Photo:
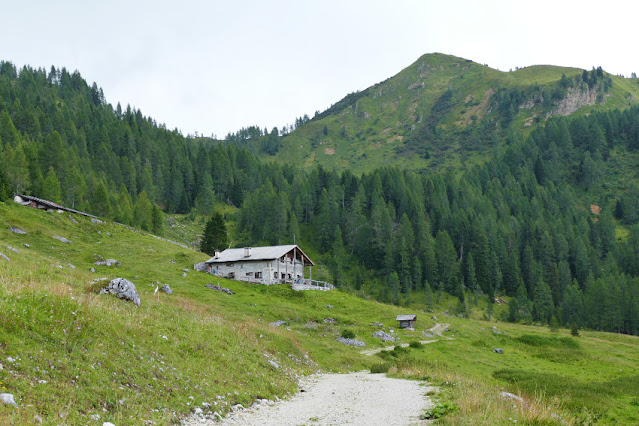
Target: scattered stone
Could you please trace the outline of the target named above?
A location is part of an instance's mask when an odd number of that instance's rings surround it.
[[[500,392],[499,396],[505,399],[514,400],[525,404],[525,401],[520,397],[514,394],[507,392],[501,391],[503,392]]]
[[[68,267],[72,269],[76,269],[76,268],[73,264],[67,263]]]
[[[230,295],[234,294],[230,289],[221,287],[222,286],[207,284],[204,286],[210,289],[220,291],[226,293]]]
[[[43,421],[43,420],[40,416],[36,415],[35,414],[34,419],[37,423],[42,423]]]
[[[268,360],[269,364],[271,364],[275,369],[279,369],[279,365],[274,361],[272,360]]]
[[[69,213],[69,217],[74,224],[77,224],[78,223],[76,219],[70,214]]]
[[[269,323],[269,325],[273,326],[278,327],[282,325],[286,325],[288,323],[282,320],[277,320],[277,321]]]
[[[95,268],[91,267],[93,268],[90,268],[90,272],[95,273]]]
[[[12,227],[10,228],[11,232],[19,234],[27,234],[27,232],[19,228],[15,227]]]
[[[49,383],[45,380],[38,380],[38,383],[41,384],[46,384]]]
[[[332,318],[326,318],[324,321],[324,323],[329,324],[337,323],[337,320],[336,320]]]
[[[140,298],[138,294],[137,290],[134,284],[130,281],[126,279],[122,278],[117,278],[110,281],[107,287],[103,288],[100,292],[100,294],[115,294],[118,298],[132,301],[138,308],[140,305]]]
[[[437,319],[435,315],[433,315],[432,318],[432,320],[437,321]]]
[[[444,315],[449,315],[449,311],[447,309],[444,313]]]
[[[6,393],[2,393],[1,395],[0,393],[0,402],[1,402],[7,405],[12,405],[16,407],[17,407],[13,394]]]
[[[502,334],[500,331],[496,330],[492,330],[494,334]]]
[[[16,361],[15,359],[10,356],[8,358],[7,356],[7,361],[12,363]]]
[[[177,263],[173,260],[169,260],[169,262],[174,264]]]
[[[187,273],[185,272],[183,272],[182,275],[183,277],[187,277]]]
[[[503,352],[502,348],[496,348],[492,350],[494,351],[492,352],[499,354],[503,354]]]
[[[56,235],[55,234],[52,238],[56,239],[64,243],[71,243],[73,242],[63,237]]]
[[[167,294],[172,294],[172,290],[168,284],[164,284],[161,288],[160,290],[166,293]]]
[[[187,269],[183,269],[183,272],[189,272],[189,270]]]
[[[20,253],[20,251],[15,248],[11,247],[12,246],[7,246],[8,249],[17,253]]]
[[[98,414],[93,414],[89,416],[92,420],[96,420],[96,421],[100,419],[100,415]]]
[[[114,426],[116,425],[110,422],[105,422],[104,421],[103,426]]]
[[[244,406],[241,404],[236,404],[238,405],[234,405],[232,408],[233,411],[242,410],[244,410]]]
[[[0,253],[0,258],[1,258],[7,261],[11,261],[10,260],[7,256],[2,253]]]
[[[94,262],[94,265],[100,266],[104,266],[102,265],[109,267],[114,266],[118,266],[122,263],[114,259],[105,259],[107,260],[102,260]]]
[[[333,309],[333,306],[329,304],[328,305],[327,303],[326,308],[331,309]]]
[[[364,347],[366,346],[365,343],[357,340],[353,339],[344,338],[340,336],[336,340],[347,345],[353,346]]]
[[[24,245],[23,243],[24,247],[29,248],[30,246],[30,245],[25,243]]]
[[[217,418],[218,421],[222,421],[222,417],[217,411],[213,413],[213,416]]]
[[[397,339],[391,335],[380,330],[376,332],[371,336],[378,338],[381,338],[383,342],[384,342],[388,341],[393,342]]]
[[[105,222],[101,220],[95,218],[91,218],[91,222],[95,224],[104,224]]]
[[[198,407],[194,407],[193,412],[194,410],[194,414],[199,415],[203,414],[203,412],[202,408]]]
[[[432,332],[428,331],[422,331],[423,336],[426,337],[430,338],[434,337],[434,334]]]
[[[212,406],[211,404],[206,402],[202,402],[202,404],[201,405],[206,408],[210,408]]]

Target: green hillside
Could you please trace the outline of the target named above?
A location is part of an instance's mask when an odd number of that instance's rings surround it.
[[[505,423],[509,421],[550,424],[567,421],[636,423],[639,416],[636,399],[639,373],[636,337],[584,331],[581,338],[570,338],[567,330],[554,334],[543,328],[481,320],[486,302],[480,301],[467,320],[442,313],[455,310],[456,300],[444,295],[432,309],[440,321],[452,324],[442,337],[427,338],[437,342],[368,356],[335,340],[345,329],[350,331],[370,349],[385,345],[372,335],[379,321],[387,332],[396,325],[395,314],[418,313],[416,331],[394,330],[401,343],[426,339],[422,333],[436,323],[416,294],[410,306],[401,308],[370,301],[339,290],[327,292],[294,292],[285,285],[267,287],[229,281],[193,271],[192,264],[204,260],[207,256],[112,223],[96,224],[85,218],[46,212],[0,202],[0,249],[10,260],[0,259],[0,391],[14,395],[19,408],[0,404],[1,424],[29,424],[38,416],[47,424],[92,424],[110,421],[116,424],[170,424],[190,414],[197,405],[207,414],[226,415],[234,404],[252,405],[257,398],[275,398],[297,393],[297,377],[319,371],[357,371],[365,367],[388,372],[392,375],[427,381],[441,389],[432,397],[449,407],[460,407],[445,418],[452,423]],[[126,277],[135,283],[142,300],[140,308],[109,295],[98,295],[95,278]],[[522,395],[526,404],[515,404],[498,396],[504,390]],[[119,259],[121,266],[94,266],[97,258]],[[233,296],[203,287],[210,282],[232,289]],[[153,293],[158,282],[170,284],[174,294]],[[29,232],[25,235],[10,232],[10,226]],[[280,319],[287,323],[279,328],[269,324]],[[55,234],[70,239],[70,244],[54,239]],[[491,351],[498,346],[504,350],[503,356]],[[497,306],[495,317],[508,307]]]
[[[357,174],[383,165],[394,165],[409,169],[458,168],[486,161],[491,151],[505,143],[513,132],[526,131],[551,116],[629,107],[639,99],[639,80],[609,75],[602,71],[598,82],[590,85],[583,82],[581,69],[552,66],[532,66],[508,72],[502,72],[466,59],[442,54],[427,54],[396,75],[363,91],[350,94],[282,139],[277,160],[309,169],[318,163],[328,168],[348,169]],[[510,95],[509,105],[504,104],[504,95]],[[563,74],[565,87],[561,87]]]

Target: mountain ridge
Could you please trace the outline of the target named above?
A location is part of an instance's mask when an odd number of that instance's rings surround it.
[[[498,138],[505,139],[510,126],[514,132],[528,132],[528,128],[558,114],[587,114],[591,111],[627,107],[639,100],[639,85],[633,84],[633,80],[611,75],[599,69],[588,72],[582,69],[549,65],[534,65],[512,71],[500,71],[467,59],[438,53],[424,55],[395,75],[362,91],[349,94],[326,110],[282,138],[276,161],[296,163],[308,169],[316,163],[339,170],[348,169],[360,173],[381,165],[393,164],[415,170],[435,167],[442,163],[446,167],[468,159],[478,163],[486,155],[473,155],[486,150],[486,145],[468,150],[450,140],[442,144],[436,138],[419,135],[419,131],[431,120],[434,128],[453,133],[467,132],[470,127],[499,125],[503,115],[498,106],[503,100],[503,92],[523,96],[522,103],[512,110],[512,125],[498,127]],[[584,90],[591,93],[586,102],[566,102],[573,107],[553,110],[564,98],[579,95]],[[592,86],[582,80],[584,73],[595,75],[599,83]],[[434,161],[428,156],[447,151],[446,159]],[[447,105],[442,98],[448,90],[453,91]]]

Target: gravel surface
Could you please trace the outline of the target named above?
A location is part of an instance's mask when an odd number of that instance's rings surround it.
[[[437,324],[427,331],[431,332],[434,336],[438,336],[448,340],[454,340],[453,338],[444,336],[442,332],[446,331],[451,324]],[[364,350],[359,353],[369,356],[373,355],[382,351],[390,351],[394,349],[395,345],[390,346],[373,349]],[[427,344],[434,343],[440,340],[424,340],[419,342],[423,344]],[[398,346],[404,347],[408,347],[410,343],[403,343]]]
[[[221,422],[191,418],[190,425],[201,424],[244,425],[343,425],[418,425],[427,423],[418,417],[433,405],[426,393],[433,388],[422,385],[417,381],[389,378],[382,374],[371,374],[367,371],[347,374],[328,374],[311,378],[301,387],[304,391],[290,399],[270,405],[266,404],[244,410],[237,410]]]

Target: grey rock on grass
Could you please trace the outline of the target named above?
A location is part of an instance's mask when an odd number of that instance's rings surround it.
[[[2,253],[0,253],[0,258],[1,258],[7,261],[11,261],[10,260],[7,256]]]
[[[364,347],[366,346],[365,343],[357,340],[353,339],[344,338],[340,336],[336,340],[347,345],[353,346]]]
[[[397,339],[391,335],[380,330],[376,332],[371,336],[378,338],[381,338],[383,342],[388,341],[393,342]]]
[[[172,290],[168,284],[164,284],[161,288],[160,290],[166,293],[167,294],[172,294]]]
[[[19,228],[15,227],[12,227],[10,228],[11,232],[19,234],[27,234],[27,232]]]
[[[56,235],[55,234],[52,238],[56,239],[64,243],[71,243],[73,242],[67,239],[67,238]]]
[[[114,266],[118,266],[122,263],[114,259],[105,259],[107,260],[102,260],[94,262],[94,265],[101,266],[107,266],[109,267]]]
[[[204,286],[210,289],[219,291],[232,295],[233,293],[230,289],[215,285],[207,284]]]
[[[136,306],[140,307],[140,298],[138,294],[137,290],[134,284],[130,281],[126,279],[122,278],[117,278],[110,281],[107,287],[103,288],[100,292],[100,294],[115,294],[118,298],[132,301]]]
[[[12,405],[16,407],[17,407],[13,394],[7,393],[4,393],[0,394],[0,402],[4,403],[6,405]]]

